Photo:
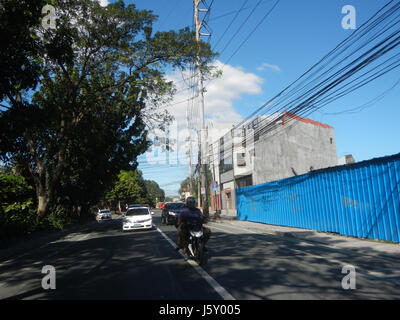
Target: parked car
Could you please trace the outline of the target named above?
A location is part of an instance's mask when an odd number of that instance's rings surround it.
[[[110,210],[108,209],[99,209],[97,216],[97,220],[100,221],[104,220],[108,220],[112,219],[112,215]]]
[[[154,213],[149,211],[148,207],[132,207],[127,210],[123,215],[122,227],[122,231],[137,229],[152,229],[153,225],[152,220],[152,216]]]
[[[167,224],[175,224],[178,211],[185,206],[185,202],[167,202],[164,207],[161,214],[161,219],[162,223]]]

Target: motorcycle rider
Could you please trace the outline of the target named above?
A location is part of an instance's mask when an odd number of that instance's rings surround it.
[[[177,250],[182,249],[185,261],[189,260],[188,259],[188,247],[187,249],[189,235],[189,231],[186,223],[201,224],[203,221],[203,217],[202,213],[196,206],[197,202],[193,196],[189,196],[186,200],[186,206],[178,212],[177,228],[178,236],[177,246]],[[204,245],[206,244],[210,237],[211,233],[210,229],[203,226]],[[203,250],[206,250],[205,246]]]

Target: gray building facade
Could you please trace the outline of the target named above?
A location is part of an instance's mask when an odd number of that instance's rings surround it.
[[[219,206],[212,209],[222,209],[222,212],[232,215],[236,215],[235,196],[235,189],[277,180],[307,173],[311,171],[338,165],[334,127],[286,112],[265,116],[260,116],[254,119],[245,126],[231,130],[212,145],[213,155],[209,164],[214,170],[213,180],[219,185],[218,195],[214,193],[214,203],[219,203]]]

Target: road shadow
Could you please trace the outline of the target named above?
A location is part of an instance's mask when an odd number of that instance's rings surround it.
[[[11,300],[20,299],[53,299],[57,300],[68,299],[116,299],[157,300],[162,299],[191,300],[202,299],[206,296],[216,300],[220,299],[217,293],[209,286],[193,271],[192,267],[183,261],[179,255],[161,235],[156,229],[122,232],[120,222],[97,225],[92,232],[103,232],[102,236],[90,238],[78,241],[72,240],[63,240],[49,244],[39,252],[10,261],[5,265],[0,266],[0,290],[2,298]],[[40,284],[45,274],[41,274],[41,268],[45,265],[53,265],[56,270],[56,290],[44,290]]]

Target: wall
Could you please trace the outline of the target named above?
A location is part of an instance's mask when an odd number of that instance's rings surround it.
[[[258,184],[285,178],[294,176],[304,174],[310,171],[337,165],[338,163],[335,138],[333,128],[328,126],[322,127],[321,125],[294,120],[293,124],[278,127],[276,130],[260,136],[259,140],[254,143],[255,147],[254,167],[253,180],[254,184]]]
[[[284,226],[296,227],[328,232],[334,232],[343,235],[400,242],[400,153],[396,155],[369,160],[349,165],[339,166],[316,171],[306,174],[236,190],[236,202],[238,219]]]

